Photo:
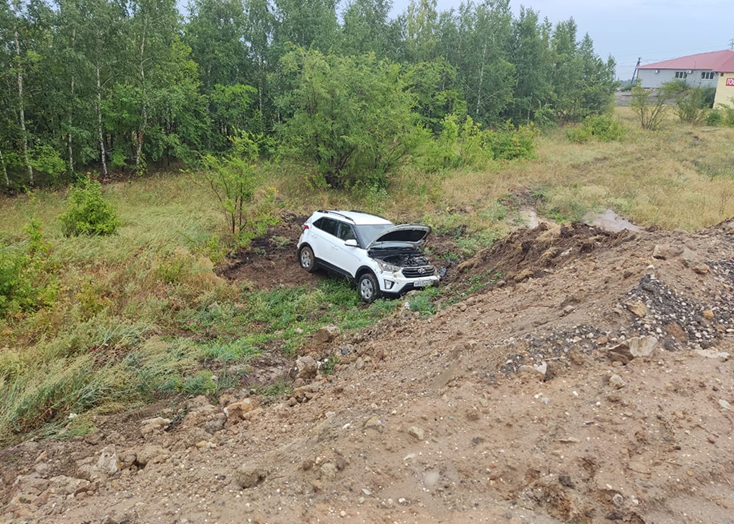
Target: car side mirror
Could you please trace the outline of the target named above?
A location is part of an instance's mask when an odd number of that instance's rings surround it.
[[[354,239],[349,239],[344,242],[345,246],[352,247],[358,247],[358,244],[356,240]]]

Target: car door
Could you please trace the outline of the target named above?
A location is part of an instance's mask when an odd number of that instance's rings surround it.
[[[348,240],[357,240],[353,225],[349,223],[339,221],[336,237],[337,241],[333,244],[333,264],[348,273],[350,277],[354,277],[360,266],[360,248],[357,246],[348,246],[344,243]]]
[[[333,219],[326,217],[322,217],[314,222],[310,237],[309,242],[314,252],[314,256],[320,261],[329,262],[331,251],[333,247],[333,243],[331,239],[336,233],[338,227],[336,223]]]

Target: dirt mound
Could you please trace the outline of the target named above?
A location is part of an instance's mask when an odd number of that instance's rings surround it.
[[[220,522],[386,522],[631,523],[728,522],[734,507],[734,359],[732,285],[734,246],[730,227],[713,228],[693,235],[677,232],[604,233],[585,225],[517,232],[461,267],[464,277],[499,271],[510,285],[490,285],[427,318],[405,309],[368,329],[319,344],[314,340],[291,368],[295,389],[274,401],[244,386],[215,399],[199,397],[180,405],[162,406],[120,426],[119,417],[99,418],[96,433],[62,442],[26,443],[2,455],[9,503],[0,513],[0,521],[57,523]],[[320,367],[329,356],[329,370]]]
[[[611,233],[583,223],[577,222],[567,226],[543,222],[533,229],[519,229],[497,244],[480,252],[475,256],[459,265],[459,273],[466,277],[480,274],[499,273],[506,281],[519,282],[531,277],[537,278],[549,273],[551,269],[569,263],[598,249],[612,247],[636,238],[635,234],[625,230],[618,233]]]

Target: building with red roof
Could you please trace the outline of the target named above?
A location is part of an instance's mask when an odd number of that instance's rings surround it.
[[[712,87],[717,89],[715,104],[723,104],[734,105],[734,50],[724,50],[713,52],[696,54],[649,64],[638,66],[636,74],[643,88],[659,88],[665,83],[676,80],[682,80],[691,86]]]

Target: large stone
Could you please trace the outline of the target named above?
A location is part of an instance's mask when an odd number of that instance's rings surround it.
[[[148,434],[161,432],[171,423],[170,419],[159,417],[148,419],[141,421],[140,431],[143,436],[150,435]]]
[[[267,473],[263,468],[256,466],[243,465],[236,470],[234,476],[234,482],[243,489],[248,489],[256,486],[265,481]]]
[[[328,325],[321,328],[315,333],[314,338],[315,342],[319,344],[323,344],[327,343],[331,341],[335,338],[340,335],[340,329],[335,325]]]
[[[89,491],[93,490],[93,486],[89,481],[82,479],[63,476],[57,476],[51,478],[49,482],[49,490],[51,494],[70,495],[79,493],[83,491]]]
[[[524,374],[528,375],[542,381],[544,380],[547,372],[548,364],[544,361],[538,364],[528,365],[524,365],[520,366],[518,371],[521,375]]]
[[[642,336],[629,339],[629,350],[633,357],[646,357],[650,356],[657,345],[657,339],[652,336]]]
[[[119,471],[118,464],[118,459],[115,447],[113,444],[102,449],[98,460],[95,466],[96,469],[108,476],[112,476]]]
[[[652,256],[657,259],[668,260],[677,257],[683,253],[683,249],[679,247],[675,246],[665,245],[655,245]]]
[[[635,315],[640,318],[644,317],[647,313],[647,307],[643,301],[639,300],[633,303],[627,304],[627,308]]]
[[[258,407],[258,402],[251,398],[246,398],[228,405],[223,411],[229,421],[237,421],[245,419],[247,414]]]
[[[297,378],[303,380],[307,382],[315,378],[318,372],[318,365],[314,358],[310,356],[299,357],[296,362]]]
[[[626,364],[635,357],[647,357],[651,355],[657,344],[657,339],[652,336],[641,336],[632,338],[621,343],[613,347],[608,351],[607,356],[613,361],[617,361]]]

